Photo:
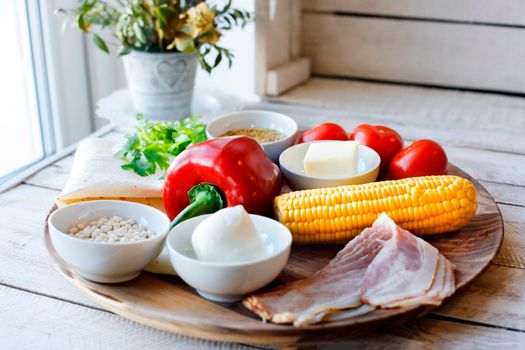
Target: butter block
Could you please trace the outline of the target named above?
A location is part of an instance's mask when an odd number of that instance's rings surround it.
[[[358,149],[359,145],[356,141],[329,141],[325,142],[315,142],[310,144],[303,160],[303,164],[306,175],[311,176],[327,178],[336,178],[352,176],[357,174]]]

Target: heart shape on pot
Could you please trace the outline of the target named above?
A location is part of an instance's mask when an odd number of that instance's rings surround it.
[[[180,58],[175,60],[163,60],[158,63],[155,70],[158,80],[166,87],[170,89],[174,88],[178,82],[180,80],[184,78],[188,63],[183,59]]]

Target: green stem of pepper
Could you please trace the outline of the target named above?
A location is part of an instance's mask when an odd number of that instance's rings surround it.
[[[225,200],[224,200],[220,190],[214,185],[207,183],[202,183],[192,187],[188,192],[190,203],[186,208],[177,215],[170,225],[170,230],[181,222],[197,216],[213,213],[225,207]]]

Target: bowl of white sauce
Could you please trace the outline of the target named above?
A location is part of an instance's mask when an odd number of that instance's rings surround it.
[[[213,214],[198,216],[181,223],[171,230],[166,240],[170,261],[180,277],[203,297],[214,301],[225,302],[232,302],[240,300],[243,296],[263,287],[275,279],[287,263],[291,248],[292,236],[288,228],[280,223],[267,217],[251,214],[247,214],[242,206],[230,207]]]

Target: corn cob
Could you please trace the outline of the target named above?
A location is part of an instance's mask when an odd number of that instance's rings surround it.
[[[274,209],[276,218],[291,230],[294,243],[339,243],[346,242],[371,225],[382,212],[386,213],[401,227],[419,235],[436,234],[456,230],[469,223],[475,214],[477,209],[476,190],[469,180],[455,176],[428,176],[409,178],[400,180],[377,182],[366,184],[307,190],[286,193],[276,197],[274,201]]]

